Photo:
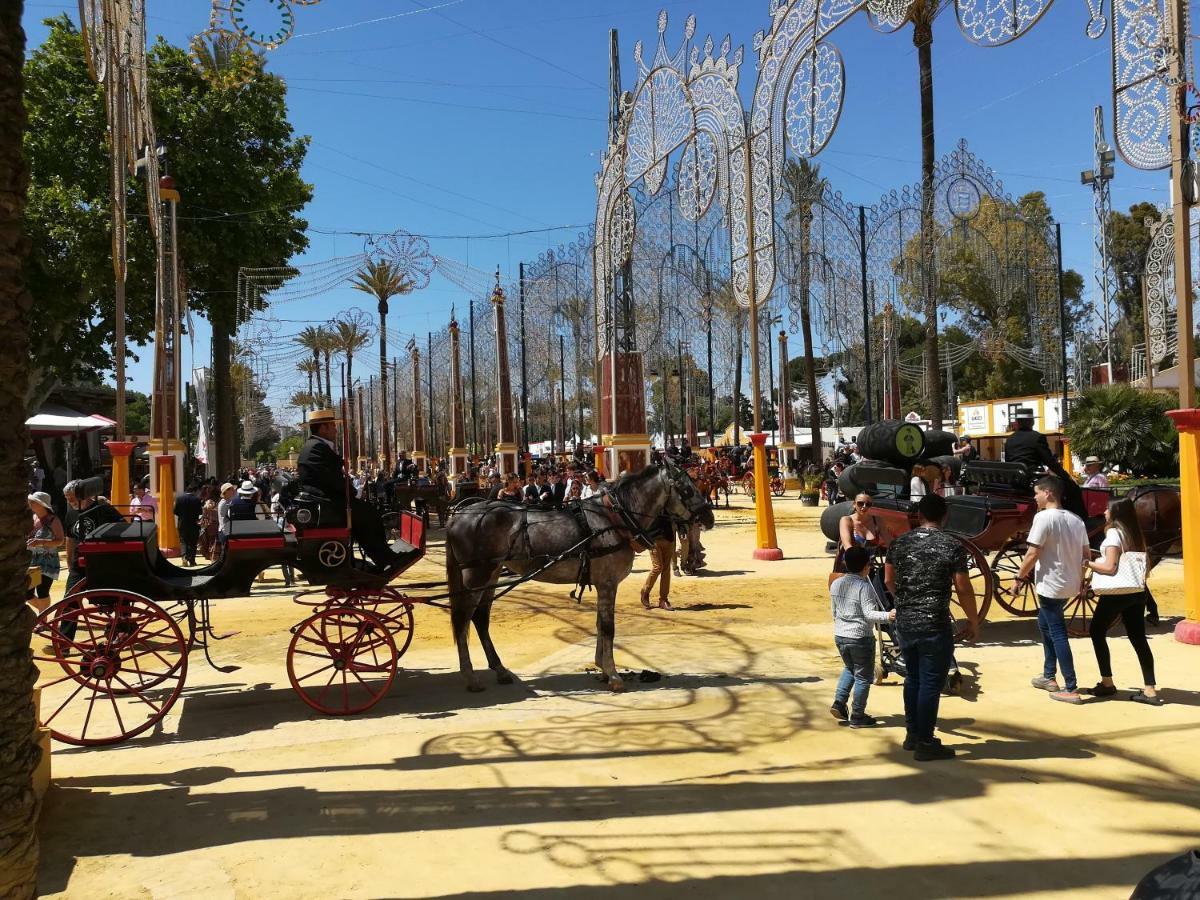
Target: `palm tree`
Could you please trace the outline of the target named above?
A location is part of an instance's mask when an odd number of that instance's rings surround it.
[[[319,344],[318,355],[323,356],[325,381],[324,388],[324,394],[327,406],[333,406],[333,399],[331,381],[331,357],[337,348],[335,336],[330,327],[322,326],[318,329],[319,335]],[[320,393],[320,383],[318,378],[318,393]]]
[[[308,390],[303,396],[309,398],[312,402],[304,405],[302,409],[317,408],[322,402],[320,377],[321,373],[321,363],[313,359],[303,359],[297,365],[298,371],[307,376]],[[314,392],[314,377],[316,390]]]
[[[399,266],[389,260],[377,260],[365,264],[352,279],[352,287],[376,298],[378,304],[379,324],[379,378],[381,402],[379,412],[379,429],[384,468],[390,469],[392,462],[387,397],[387,337],[386,322],[390,298],[410,294],[416,285]]]
[[[30,522],[23,503],[28,486],[23,456],[29,440],[25,427],[30,350],[28,334],[33,302],[23,280],[23,266],[30,244],[23,230],[29,174],[21,143],[26,124],[22,78],[25,38],[21,25],[23,2],[0,4],[0,120],[8,123],[0,132],[0,330],[6,341],[0,360],[0,413],[8,423],[8,438],[0,441],[0,896],[20,898],[35,897],[38,863],[37,802],[32,790],[32,775],[42,756],[35,738],[36,723],[32,693],[37,674],[30,651],[34,614],[25,602],[26,568],[29,558],[24,541]]]
[[[931,429],[941,429],[944,412],[938,342],[937,305],[932,268],[935,223],[934,216],[934,185],[935,151],[932,57],[933,23],[940,12],[947,7],[949,0],[914,0],[908,11],[908,20],[913,26],[913,41],[918,53],[920,91],[922,156],[921,165],[921,242],[923,282],[923,308],[925,320],[925,381],[929,396]]]
[[[346,414],[348,434],[352,434],[355,430],[354,398],[352,369],[354,354],[367,345],[373,337],[373,332],[367,315],[358,309],[351,309],[344,312],[332,322],[335,350],[345,358],[343,391],[346,402]]]
[[[311,360],[319,376],[321,365],[322,356],[329,333],[322,327],[306,326],[294,339],[295,343],[309,351],[312,355]],[[321,395],[320,385],[318,377],[316,394]],[[313,393],[310,375],[310,382],[309,393]]]
[[[822,449],[819,404],[811,402],[818,397],[815,356],[813,344],[810,301],[811,269],[809,253],[813,205],[821,199],[827,186],[827,180],[820,175],[820,166],[804,157],[798,161],[789,159],[785,165],[783,182],[791,207],[784,218],[790,222],[798,222],[800,230],[800,308],[807,394],[810,399],[811,452],[815,463],[821,464],[823,454]]]

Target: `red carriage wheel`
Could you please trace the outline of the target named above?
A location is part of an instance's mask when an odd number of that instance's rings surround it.
[[[743,477],[741,481],[742,488],[745,494],[752,500],[756,499],[754,473],[748,471]]]
[[[414,631],[414,622],[413,609],[411,603],[401,600],[389,605],[380,604],[370,611],[381,619],[393,638],[396,646],[396,658],[402,657],[410,646]]]
[[[1064,604],[1064,614],[1069,635],[1073,637],[1089,637],[1089,627],[1096,607],[1097,597],[1089,584],[1085,584],[1079,594]]]
[[[994,595],[994,579],[985,554],[972,541],[959,537],[957,538],[966,548],[968,559],[968,573],[974,589],[979,622],[985,621]],[[955,607],[959,607],[956,593],[951,592]]]
[[[374,614],[353,606],[336,606],[319,610],[296,627],[287,654],[288,675],[293,688],[304,702],[316,711],[330,715],[350,715],[367,711],[386,695],[397,671],[397,649],[392,635],[384,621]]]
[[[84,746],[112,744],[140,734],[162,720],[181,693],[187,670],[187,642],[174,619],[149,598],[126,591],[97,589],[72,592],[71,597],[51,606],[38,616],[34,631],[35,661],[57,667],[42,666],[42,722],[60,742]]]
[[[776,477],[771,479],[771,493],[777,497],[781,497],[785,495],[786,489],[784,479]]]
[[[1032,585],[1028,583],[1016,585],[1016,577],[1020,569],[1027,549],[1024,541],[1008,542],[994,557],[991,564],[995,582],[997,602],[1008,612],[1019,617],[1032,617],[1038,614],[1038,601]]]

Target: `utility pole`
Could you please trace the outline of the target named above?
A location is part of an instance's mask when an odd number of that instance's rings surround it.
[[[431,462],[436,456],[438,448],[435,416],[433,402],[432,344],[432,332],[427,332],[427,365],[429,424],[430,439],[428,451]]]
[[[527,453],[529,449],[528,418],[527,367],[526,359],[525,294],[525,271],[523,260],[519,265],[519,305],[521,357],[521,387],[520,408],[522,453]]]
[[[474,301],[470,301],[469,306],[469,320],[470,336],[469,355],[471,398],[472,434],[473,450],[476,455],[484,455],[480,446],[479,437],[476,390],[475,367],[475,328]]]
[[[1103,110],[1103,106],[1096,106],[1094,112],[1094,168],[1081,173],[1081,183],[1091,187],[1093,195],[1093,272],[1100,294],[1104,333],[1106,377],[1106,383],[1112,384],[1114,378],[1112,352],[1112,270],[1108,230],[1108,226],[1111,216],[1111,200],[1109,184],[1114,176],[1115,151],[1106,142]]]
[[[870,328],[871,324],[871,309],[868,285],[867,250],[866,222],[865,207],[859,205],[859,231],[860,273],[864,343],[864,381],[866,401],[865,406],[865,424],[871,424],[873,420],[872,364]],[[811,415],[820,416],[819,398],[810,398]]]

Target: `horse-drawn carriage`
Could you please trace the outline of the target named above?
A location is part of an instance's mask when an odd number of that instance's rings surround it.
[[[399,513],[399,539],[391,544],[395,562],[383,569],[355,557],[348,523],[322,524],[318,510],[299,505],[288,511],[295,531],[282,529],[272,520],[234,521],[221,555],[207,567],[187,569],[174,565],[159,552],[155,524],[140,520],[104,524],[80,539],[76,548],[87,575],[71,594],[39,614],[34,631],[34,659],[41,665],[43,723],[60,742],[82,745],[112,744],[143,732],[161,721],[181,694],[186,679],[189,651],[198,645],[209,659],[209,639],[219,639],[211,627],[210,600],[248,594],[257,575],[269,568],[289,563],[317,588],[294,598],[312,611],[294,627],[287,653],[288,679],[305,704],[331,716],[363,712],[383,698],[412,639],[414,601],[389,584],[425,554],[425,528],[422,516]]]

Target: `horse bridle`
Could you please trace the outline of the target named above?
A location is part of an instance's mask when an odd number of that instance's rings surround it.
[[[621,501],[617,492],[619,483],[603,491],[601,504],[610,512],[610,519],[615,527],[630,535],[630,540],[636,540],[649,550],[654,547],[657,533],[652,524],[661,518],[667,518],[674,528],[690,525],[694,515],[689,510],[689,518],[681,518],[665,510],[656,514],[628,509]],[[633,520],[635,516],[641,519],[649,519],[652,523],[650,528],[644,528]],[[616,513],[617,518],[613,518],[611,513]]]

